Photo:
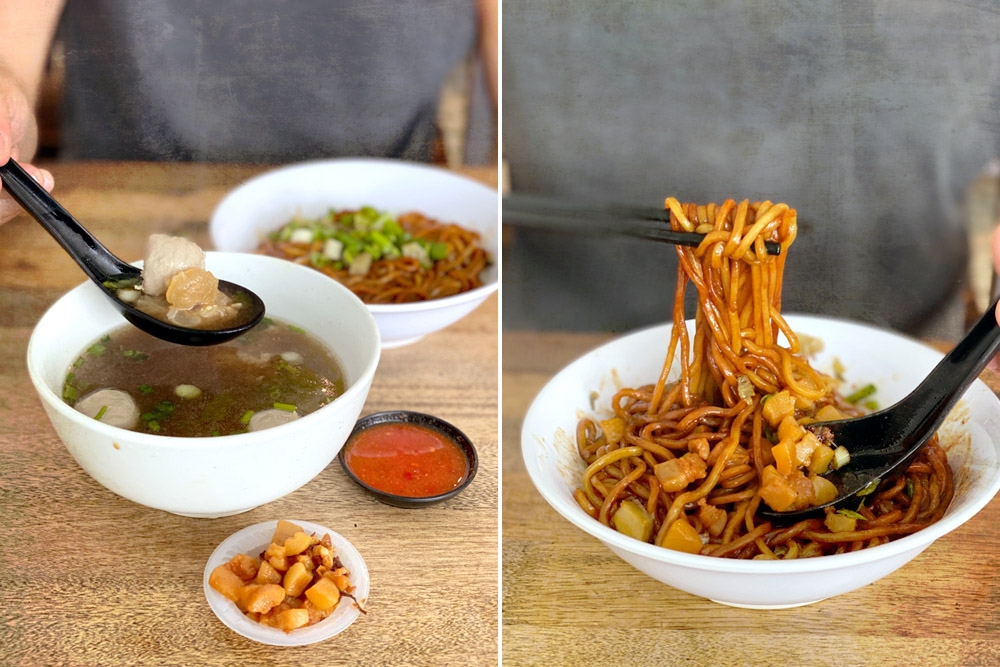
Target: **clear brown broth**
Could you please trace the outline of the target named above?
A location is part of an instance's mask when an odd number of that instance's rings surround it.
[[[129,325],[114,330],[86,348],[68,372],[62,397],[71,405],[91,392],[103,388],[112,388],[126,392],[135,400],[142,416],[134,430],[172,436],[205,437],[246,432],[249,415],[269,408],[294,406],[299,415],[308,414],[329,403],[345,391],[344,375],[339,361],[323,343],[293,325],[278,320],[266,319],[251,331],[224,344],[202,347],[175,345],[151,336]],[[181,398],[174,392],[177,387],[184,384],[196,386],[201,392],[196,398]],[[302,358],[291,363],[280,356],[289,351]]]

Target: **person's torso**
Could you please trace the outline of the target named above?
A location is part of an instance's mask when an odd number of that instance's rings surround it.
[[[68,1],[59,34],[65,44],[66,84],[62,154],[71,158],[277,162],[315,157],[370,155],[427,160],[434,133],[434,122],[441,85],[452,68],[475,47],[475,4],[464,0],[374,3],[358,0],[318,2],[139,0]]]
[[[912,3],[769,2],[623,3],[578,2],[543,5],[516,0],[503,3],[503,97],[504,145],[513,190],[657,206],[667,196],[701,202],[741,199],[783,201],[796,208],[802,223],[785,278],[785,309],[858,318],[910,330],[952,292],[963,273],[966,249],[960,210],[963,188],[1000,148],[1000,16],[992,12],[927,1]],[[622,329],[668,318],[677,266],[669,249],[633,241],[586,241],[523,233],[504,271],[511,284],[505,304],[504,324]],[[561,319],[534,296],[544,284],[564,303],[577,288],[600,306]]]

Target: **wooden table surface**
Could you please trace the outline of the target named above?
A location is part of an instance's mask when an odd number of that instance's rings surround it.
[[[935,542],[913,561],[887,577],[851,593],[800,608],[775,611],[745,610],[714,603],[656,582],[617,557],[599,541],[565,521],[538,494],[528,476],[520,452],[520,423],[534,396],[555,373],[579,355],[609,339],[610,335],[503,331],[502,384],[502,646],[505,665],[774,665],[779,666],[920,665],[1000,665],[1000,500],[996,499],[959,529]],[[1000,394],[1000,375],[988,370],[981,376],[994,391]]]
[[[372,500],[348,480],[336,461],[307,485],[283,498],[243,514],[214,520],[186,518],[143,507],[112,494],[86,475],[66,451],[47,420],[26,372],[26,347],[34,323],[58,296],[84,280],[84,275],[40,226],[24,215],[0,227],[0,665],[331,665],[335,664],[448,665],[496,664],[498,651],[498,300],[495,295],[462,321],[411,346],[384,351],[364,412],[407,409],[433,413],[455,424],[476,443],[481,463],[473,485],[454,500],[421,510],[394,509]],[[203,568],[212,551],[226,537],[245,526],[282,517],[313,521],[345,535],[363,555],[372,576],[368,613],[335,638],[305,648],[276,648],[254,643],[227,629],[211,612],[202,589]],[[67,209],[123,260],[141,259],[148,234],[158,232],[184,235],[208,249],[207,221],[216,203],[231,189],[263,168],[180,164],[57,163],[49,166],[57,179],[54,193]],[[496,168],[465,172],[494,188],[497,184]]]

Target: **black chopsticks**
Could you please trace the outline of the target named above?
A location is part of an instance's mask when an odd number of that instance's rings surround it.
[[[696,247],[702,242],[704,234],[674,231],[669,226],[669,211],[664,209],[609,205],[593,206],[533,195],[514,194],[503,197],[502,214],[503,223],[511,226],[577,234],[592,234],[596,235],[619,234],[672,244]],[[781,251],[780,243],[765,240],[765,247],[769,255],[779,255]]]

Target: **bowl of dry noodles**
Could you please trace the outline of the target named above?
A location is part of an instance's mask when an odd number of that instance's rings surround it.
[[[407,345],[456,322],[477,307],[498,288],[498,192],[475,181],[438,167],[398,160],[367,158],[342,158],[291,164],[254,177],[225,195],[210,219],[210,233],[215,249],[266,254],[308,266],[347,286],[368,306],[379,328],[383,349]]]
[[[767,202],[695,207],[667,200],[674,227],[708,234],[699,248],[680,249],[679,298],[686,288],[698,289],[698,308],[693,320],[677,307],[672,322],[626,334],[587,353],[556,374],[537,395],[524,418],[521,440],[526,469],[540,494],[561,516],[602,542],[624,560],[659,582],[718,603],[755,608],[780,608],[808,604],[860,588],[896,570],[976,514],[1000,488],[1000,401],[980,380],[974,383],[905,475],[869,487],[847,504],[796,523],[771,522],[758,512],[765,504],[776,510],[822,505],[828,490],[824,474],[832,467],[849,464],[849,453],[808,425],[890,406],[916,386],[943,356],[918,340],[868,325],[834,318],[779,313],[782,264],[796,232],[794,210]],[[781,242],[785,253],[767,256],[760,240]]]

